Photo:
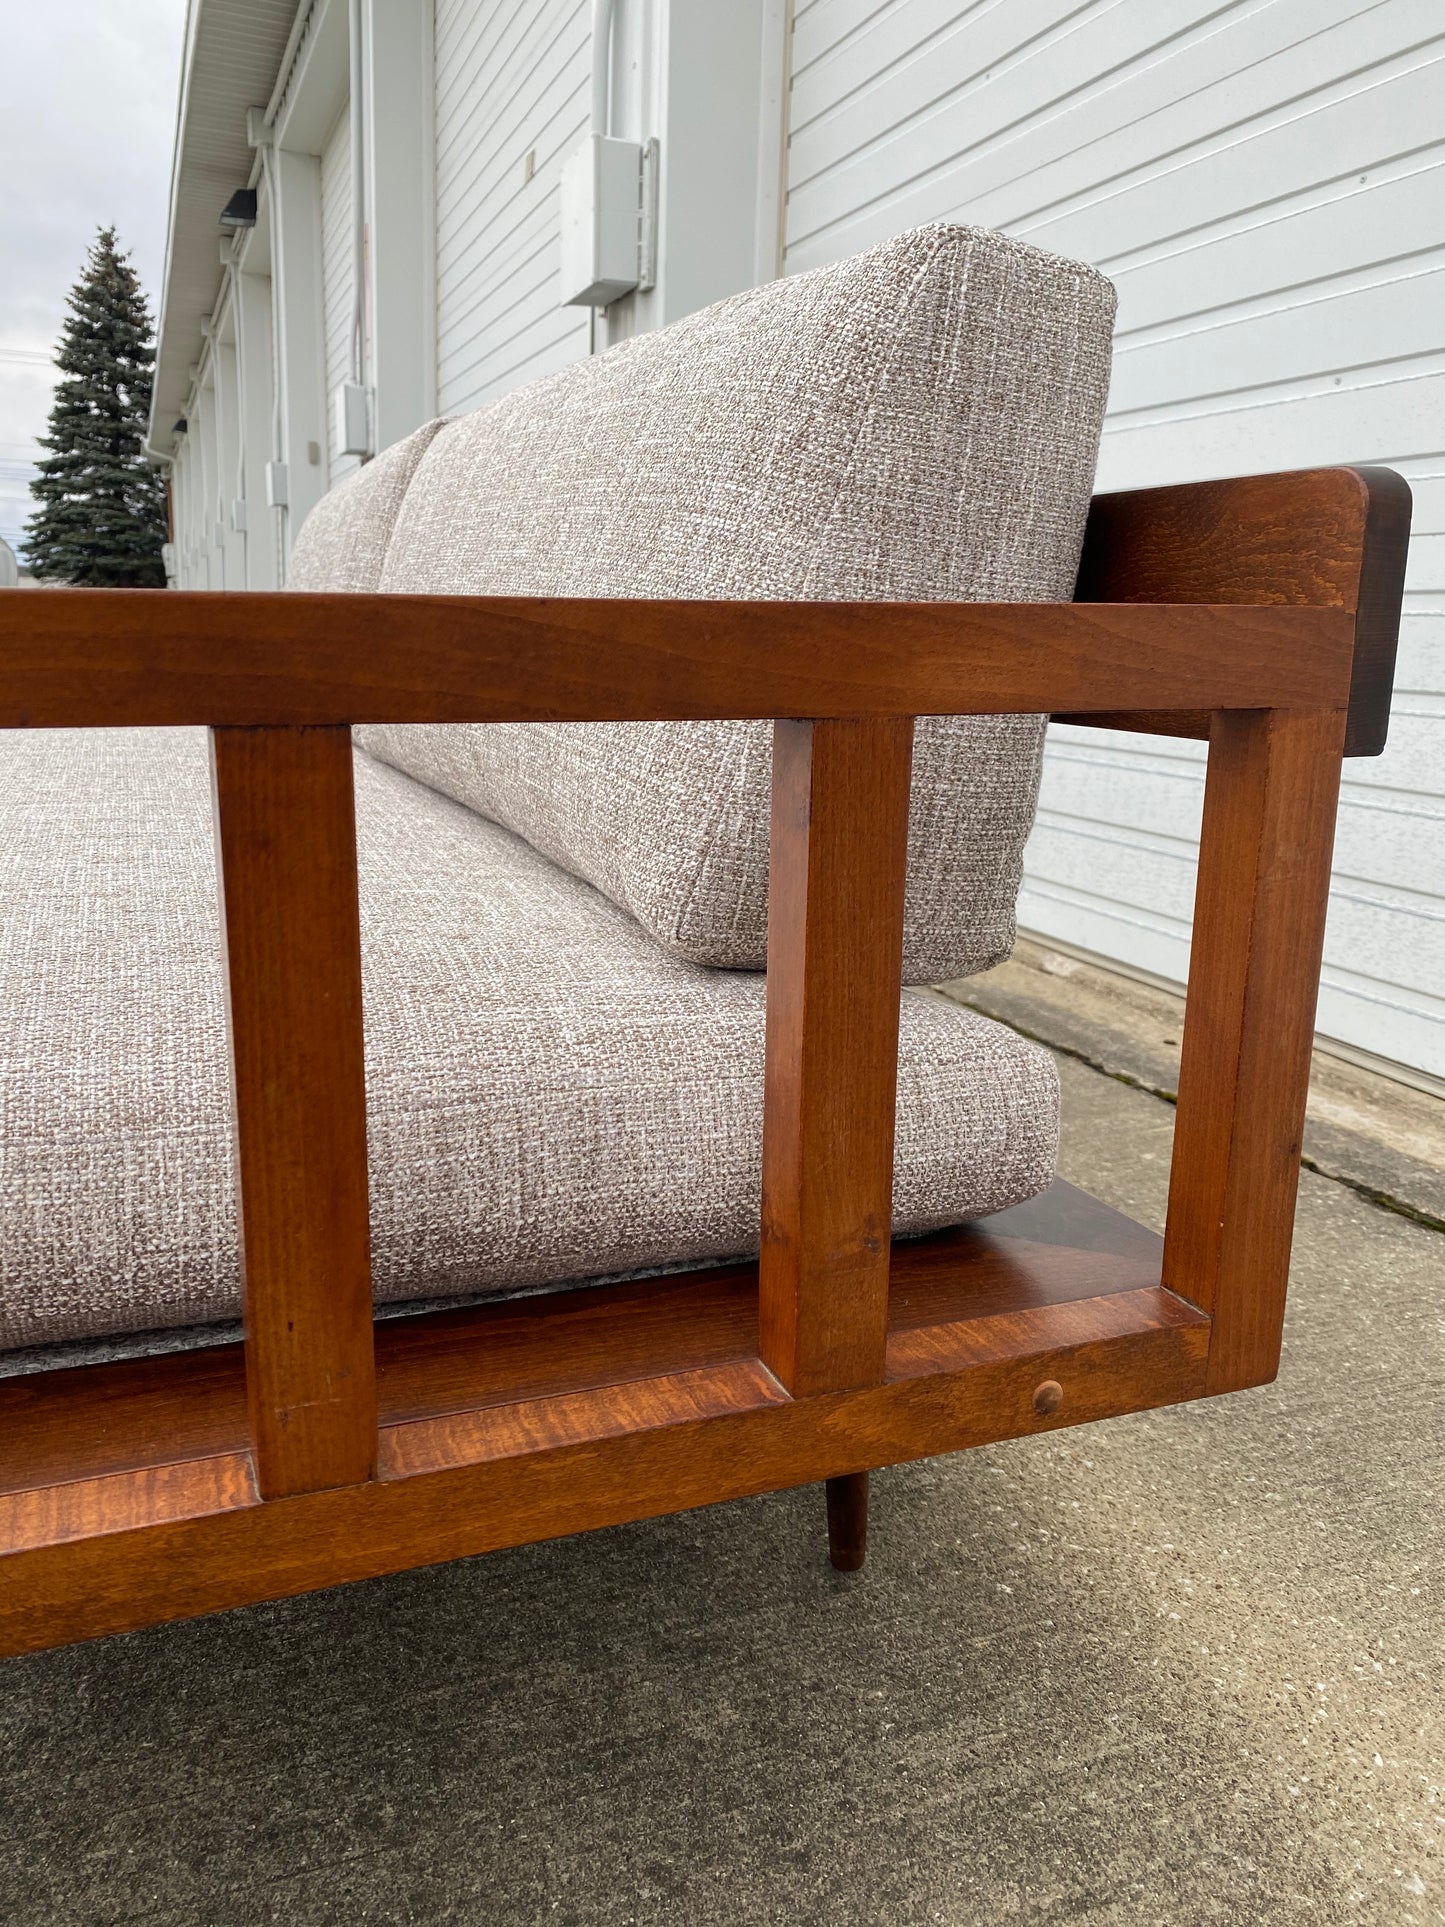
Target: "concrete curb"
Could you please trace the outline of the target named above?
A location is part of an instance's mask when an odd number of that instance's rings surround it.
[[[1124,1083],[1176,1102],[1184,998],[1021,939],[1011,960],[982,975],[937,986],[941,995],[977,1010]],[[1377,1204],[1445,1232],[1445,1101],[1319,1052],[1315,1054],[1304,1143],[1306,1167],[1349,1186]]]

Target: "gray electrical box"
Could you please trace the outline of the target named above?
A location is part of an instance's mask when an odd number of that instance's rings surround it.
[[[607,306],[639,284],[642,201],[642,147],[635,142],[594,134],[564,164],[560,180],[562,305]]]
[[[331,395],[333,444],[339,454],[364,456],[370,453],[368,396],[365,387],[358,383],[344,382],[337,385]]]

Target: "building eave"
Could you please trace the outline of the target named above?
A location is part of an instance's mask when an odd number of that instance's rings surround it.
[[[190,0],[188,4],[170,192],[164,276],[160,299],[156,371],[149,435],[151,453],[164,460],[172,453],[171,424],[186,411],[192,368],[202,357],[202,323],[215,309],[222,278],[219,214],[234,191],[251,179],[254,155],[247,138],[247,110],[270,100],[296,21],[308,0],[242,0]]]

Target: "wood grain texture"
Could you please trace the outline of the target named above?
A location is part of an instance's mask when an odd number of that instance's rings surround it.
[[[259,1503],[250,1452],[239,1450],[227,1454],[160,1465],[0,1495],[0,1548],[9,1553],[51,1545],[61,1545],[116,1531],[118,1526],[138,1519],[157,1526]]]
[[[746,1363],[758,1354],[758,1267],[752,1263],[451,1309],[376,1324],[377,1403],[382,1424],[390,1426]],[[246,1450],[249,1432],[242,1348],[230,1346],[0,1379],[0,1491],[13,1491]],[[892,1246],[889,1315],[891,1343],[910,1332],[1157,1286],[1163,1242],[1156,1235],[1060,1180],[1040,1197],[979,1222]]]
[[[913,722],[910,718],[840,721],[778,721],[774,733],[768,943],[759,1318],[761,1358],[796,1397],[877,1383],[882,1374],[887,1328],[899,1008]]]
[[[1357,615],[1345,754],[1378,755],[1386,741],[1411,513],[1411,492],[1401,476],[1385,468],[1333,468],[1197,483],[1096,497],[1092,506],[1076,594],[1080,602],[1172,604],[1227,603],[1344,609]],[[1121,713],[1057,718],[1161,734],[1208,737],[1211,705],[1198,705],[1192,713],[1165,715],[1141,693],[1138,701],[1120,707]]]
[[[1164,1282],[1213,1316],[1208,1389],[1222,1391],[1269,1382],[1278,1366],[1340,774],[1343,719],[1334,711],[1311,716],[1260,712],[1216,718],[1209,757],[1164,1255]]]
[[[1129,1313],[1103,1338],[1088,1301],[1051,1308],[1044,1350],[1039,1350],[1039,1312],[994,1320],[985,1358],[966,1369],[796,1401],[771,1394],[749,1409],[539,1446],[547,1415],[531,1414],[515,1455],[216,1511],[214,1475],[196,1466],[196,1517],[151,1519],[153,1473],[133,1473],[130,1504],[112,1493],[105,1531],[86,1538],[14,1551],[0,1558],[0,1653],[16,1653],[385,1573],[833,1477],[863,1465],[892,1463],[1192,1398],[1203,1390],[1209,1323],[1171,1294],[1156,1288],[1128,1294]],[[1068,1388],[1065,1407],[1053,1415],[1035,1411],[1035,1387],[1048,1377]],[[498,1427],[514,1426],[516,1415],[498,1414]]]
[[[360,955],[350,732],[335,727],[214,730],[212,755],[232,1063],[249,1409],[260,1490],[268,1498],[366,1479],[374,1470],[376,1445]]]
[[[390,1426],[382,1430],[381,1477],[400,1478],[449,1467],[520,1456],[534,1450],[615,1437],[782,1402],[788,1395],[756,1358],[735,1363],[632,1380]]]
[[[1142,709],[1344,705],[1349,687],[1354,619],[1339,609],[1103,605],[656,601],[77,590],[60,597],[0,589],[0,726],[340,724],[354,722],[822,717]]]

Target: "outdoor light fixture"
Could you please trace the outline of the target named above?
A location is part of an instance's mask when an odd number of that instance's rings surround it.
[[[181,436],[187,434],[188,430],[188,422],[186,417],[182,416],[174,422],[172,432],[176,436]]]
[[[233,193],[219,217],[221,227],[234,230],[254,228],[257,218],[257,190],[253,188],[240,188]]]

